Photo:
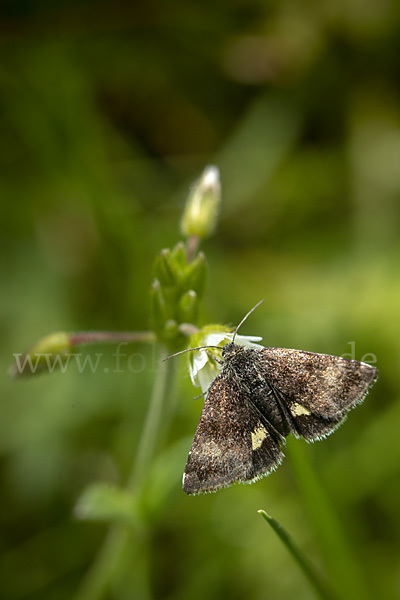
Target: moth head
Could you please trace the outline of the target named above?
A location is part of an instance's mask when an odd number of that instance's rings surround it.
[[[233,342],[226,343],[222,350],[222,357],[223,361],[229,360],[230,358],[236,354],[241,352],[245,350],[244,346],[240,345],[237,344]]]
[[[246,347],[261,349],[262,345],[255,343],[262,339],[257,336],[245,336],[237,335],[235,339],[238,343],[232,342],[233,333],[229,332],[225,332],[220,340],[222,342],[227,341],[223,347],[219,347],[211,346],[206,343],[205,347],[201,348],[190,353],[189,366],[189,371],[193,385],[201,387],[203,394],[207,391],[213,380],[219,372],[222,367],[223,363],[238,353],[243,352]],[[203,340],[207,342],[211,340],[214,342],[219,338],[214,337]],[[217,360],[218,350],[221,350],[222,360]]]
[[[263,302],[259,301],[247,314],[242,320],[233,332],[228,330],[223,327],[218,325],[206,327],[191,337],[192,347],[168,356],[165,360],[184,353],[189,353],[189,370],[191,379],[194,386],[200,386],[204,394],[207,391],[211,383],[218,373],[222,366],[223,362],[231,357],[238,352],[243,352],[243,346],[261,349],[262,345],[256,344],[263,338],[256,336],[243,336],[238,334],[239,328],[252,312]],[[219,353],[222,349],[222,360],[218,360]],[[217,350],[217,352],[213,354],[213,350]],[[224,346],[220,345],[226,342]]]

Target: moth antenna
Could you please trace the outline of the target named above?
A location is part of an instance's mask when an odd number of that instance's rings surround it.
[[[202,392],[202,393],[195,397],[193,397],[193,400],[197,400],[203,398],[203,400],[205,395],[206,397],[207,392],[206,390],[206,392]]]
[[[221,349],[221,346],[213,345],[208,345],[210,346],[205,346],[186,349],[170,355],[163,359],[163,362],[169,359],[187,352],[204,349],[213,348]],[[250,310],[240,322],[236,328],[233,335],[232,342],[234,342],[234,340],[240,327],[251,314],[266,300],[262,299]],[[214,359],[217,360],[216,357],[213,356]]]
[[[235,339],[235,338],[239,329],[241,326],[250,315],[266,300],[262,299],[248,312],[240,322],[236,328],[233,335],[232,342],[233,344]]]
[[[208,355],[217,363],[222,365],[225,362],[214,355],[209,352],[208,351]],[[219,346],[216,346],[221,349],[223,349]]]
[[[169,359],[187,352],[198,350],[211,348],[215,348],[222,349],[221,346],[217,346],[212,345],[208,346],[198,347],[186,349],[170,355],[163,359],[163,362]]]

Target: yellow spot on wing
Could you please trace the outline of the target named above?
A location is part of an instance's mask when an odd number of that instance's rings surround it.
[[[267,437],[268,433],[264,426],[259,422],[255,428],[254,431],[251,432],[252,448],[254,450],[258,449],[262,444],[265,438]]]
[[[310,413],[312,412],[300,404],[296,402],[293,402],[290,406],[290,410],[293,416],[308,415],[312,414]]]

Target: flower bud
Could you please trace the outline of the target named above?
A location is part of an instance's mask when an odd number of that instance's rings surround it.
[[[61,331],[49,335],[39,340],[24,354],[14,354],[15,363],[9,370],[10,375],[15,377],[22,376],[33,375],[40,372],[52,372],[56,369],[68,364],[69,356],[75,351],[72,344],[70,334]]]
[[[221,196],[219,172],[218,168],[214,166],[209,166],[204,171],[200,179],[189,196],[184,211],[181,222],[181,230],[183,235],[187,237],[192,236],[196,236],[200,238],[208,237],[214,230],[216,226],[221,200]]]

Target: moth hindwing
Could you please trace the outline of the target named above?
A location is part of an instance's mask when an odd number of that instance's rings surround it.
[[[349,410],[362,401],[369,388],[379,375],[377,369],[363,362],[297,350],[276,348],[246,348],[231,342],[224,346],[222,351],[223,363],[221,370],[210,386],[187,462],[183,478],[183,490],[189,494],[215,491],[236,482],[250,483],[270,473],[279,465],[283,457],[281,447],[290,432],[311,442],[329,435],[345,418]]]

